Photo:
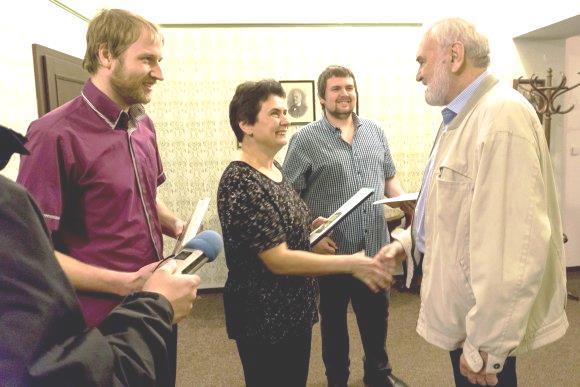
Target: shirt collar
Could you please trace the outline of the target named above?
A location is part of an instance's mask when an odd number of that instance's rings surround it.
[[[333,126],[328,120],[325,114],[324,115],[322,119],[323,127],[324,127],[334,132],[341,130],[338,128]],[[352,114],[354,127],[357,128],[361,126],[362,124],[358,116],[353,112]]]
[[[490,73],[486,70],[479,76],[469,85],[454,99],[447,105],[447,108],[457,114],[461,113],[460,112],[467,103],[476,90],[482,82]]]
[[[119,106],[93,84],[90,78],[85,84],[81,93],[82,97],[87,103],[107,124],[112,129],[120,129],[125,130],[135,126],[138,121],[146,113],[142,104],[136,104],[129,107],[128,112],[124,112]]]

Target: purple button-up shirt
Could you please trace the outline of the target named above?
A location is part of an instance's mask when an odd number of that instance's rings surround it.
[[[165,179],[157,146],[154,126],[141,105],[134,105],[126,113],[88,80],[80,96],[33,122],[29,127],[27,148],[32,155],[21,158],[20,169],[17,181],[26,187],[38,202],[53,236],[56,249],[85,263],[119,271],[131,272],[162,257],[162,240],[161,227],[156,209],[156,189]],[[96,326],[121,300],[110,295],[79,292],[79,298],[88,326]]]

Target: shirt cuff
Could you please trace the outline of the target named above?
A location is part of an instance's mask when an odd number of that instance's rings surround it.
[[[164,172],[161,172],[157,178],[157,186],[159,186],[165,182],[166,178],[166,176]]]
[[[45,214],[43,214],[43,216],[45,223],[50,231],[54,232],[58,231],[60,222],[60,217],[55,215]]]
[[[479,372],[483,366],[483,360],[478,349],[473,346],[467,338],[463,346],[463,351],[464,357],[472,371]],[[507,356],[498,356],[487,352],[487,362],[486,366],[485,373],[492,374],[496,374],[502,371],[504,366],[505,361]]]
[[[405,260],[407,276],[406,277],[406,287],[410,288],[414,274],[414,262],[411,249],[412,243],[410,243],[410,228],[405,229],[397,228],[391,234],[392,239],[398,241],[402,246],[404,250],[406,256],[406,260]]]

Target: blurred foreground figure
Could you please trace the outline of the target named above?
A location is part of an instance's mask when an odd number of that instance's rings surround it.
[[[167,343],[173,339],[172,325],[184,317],[191,309],[200,277],[175,274],[176,262],[170,262],[154,272],[145,283],[141,291],[130,294],[95,328],[87,329],[76,295],[55,257],[48,230],[39,209],[24,189],[0,175],[0,386],[167,386],[173,382],[172,369]],[[0,169],[4,167],[12,153],[26,153],[23,144],[24,138],[0,125]]]

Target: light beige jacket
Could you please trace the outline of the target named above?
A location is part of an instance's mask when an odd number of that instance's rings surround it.
[[[439,143],[427,197],[425,217],[426,232],[421,291],[421,307],[416,331],[429,342],[446,350],[453,350],[461,347],[471,368],[478,371],[482,365],[481,350],[489,353],[487,372],[494,373],[501,371],[506,357],[516,355],[552,342],[563,336],[569,324],[564,311],[566,299],[566,283],[561,221],[551,163],[543,129],[532,106],[517,91],[499,84],[493,76],[487,76],[460,113],[438,137]],[[410,255],[412,238],[407,230],[397,237]]]

